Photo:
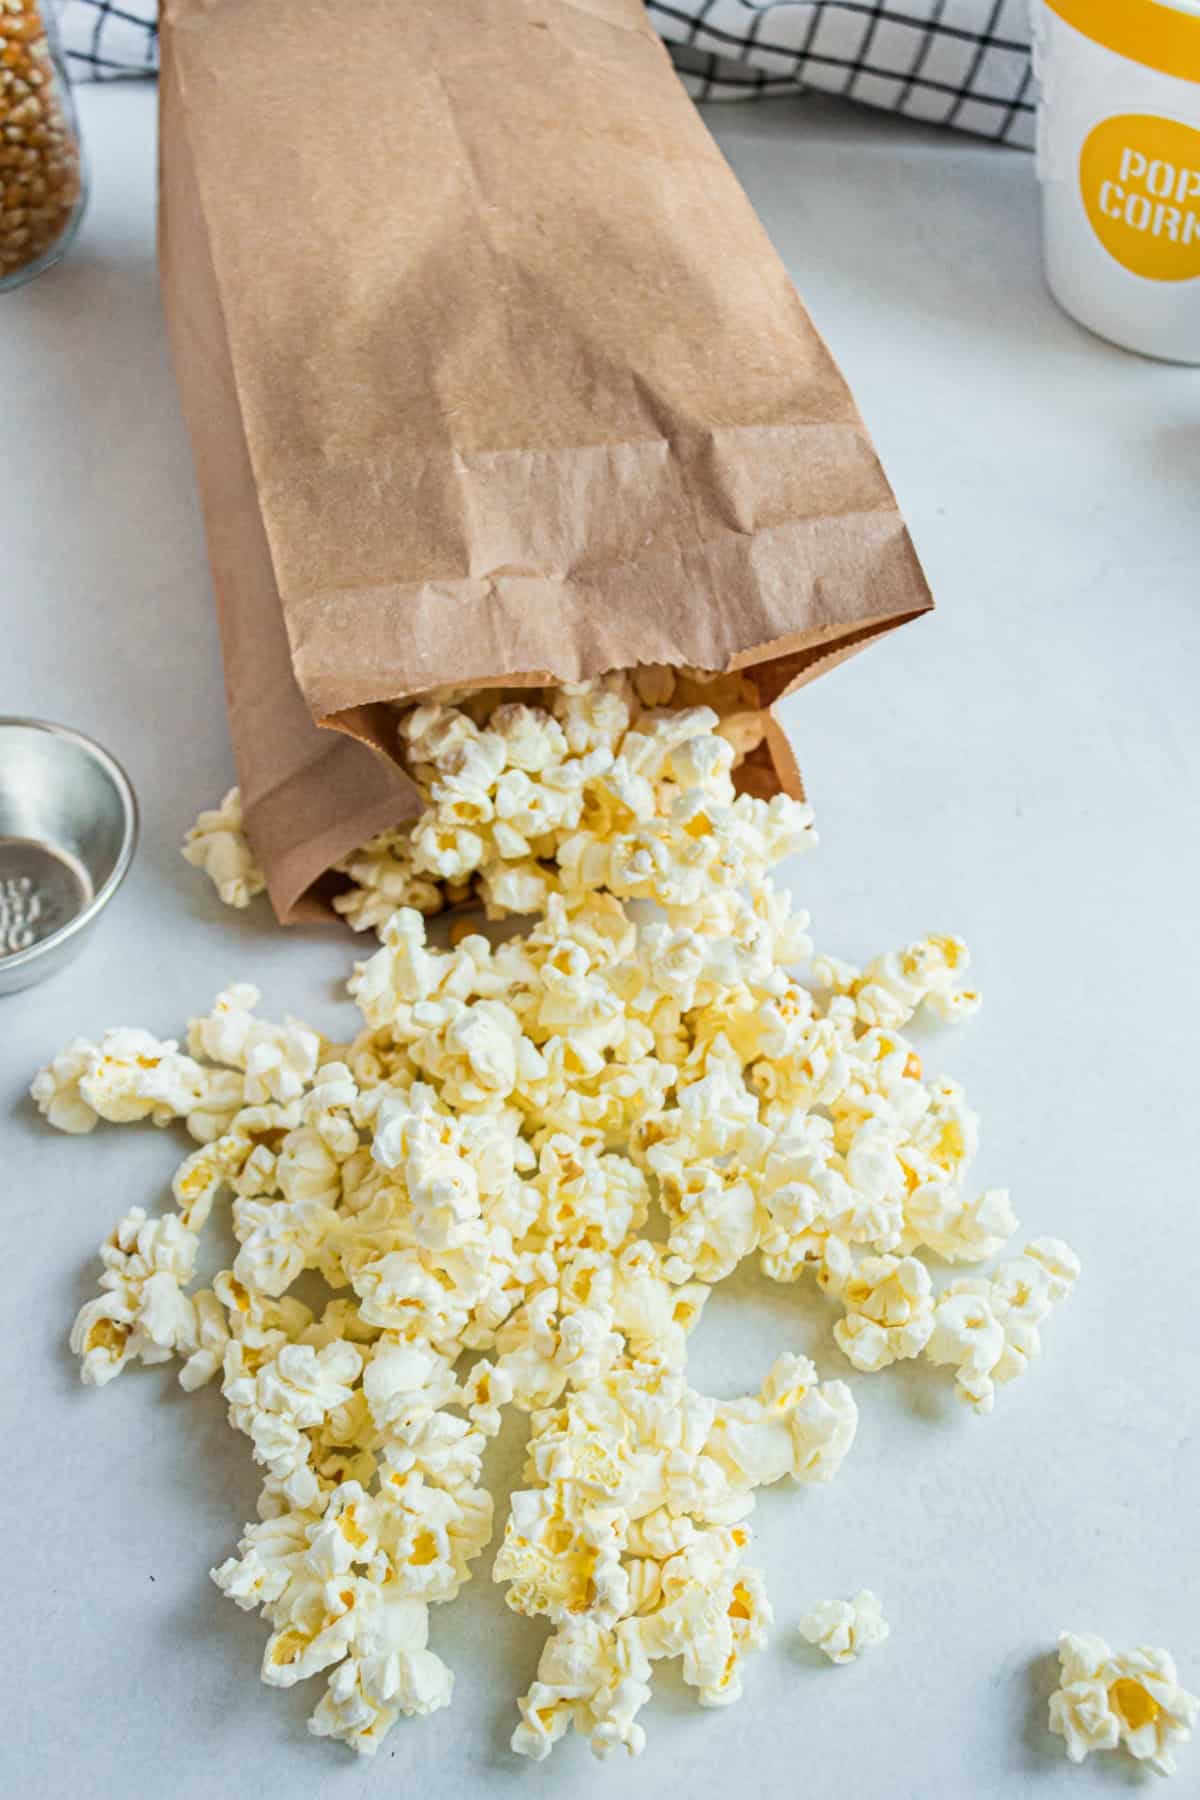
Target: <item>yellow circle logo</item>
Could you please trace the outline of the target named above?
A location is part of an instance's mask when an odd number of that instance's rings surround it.
[[[1091,225],[1108,253],[1129,272],[1154,281],[1179,281],[1200,278],[1200,131],[1166,118],[1145,114],[1127,114],[1110,118],[1094,128],[1084,143],[1080,161],[1081,194]]]

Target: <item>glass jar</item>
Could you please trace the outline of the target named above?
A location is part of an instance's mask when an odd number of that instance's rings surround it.
[[[47,0],[0,0],[0,292],[20,285],[61,259],[78,226],[86,201],[85,171],[75,112],[53,14]]]

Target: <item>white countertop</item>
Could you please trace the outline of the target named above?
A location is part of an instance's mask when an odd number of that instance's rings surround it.
[[[355,952],[337,932],[280,932],[265,907],[227,914],[176,854],[181,831],[232,779],[215,631],[189,454],[166,361],[153,262],[153,93],[145,87],[83,94],[95,198],[64,268],[0,304],[0,536],[3,577],[0,711],[45,715],[93,732],[127,764],[144,806],[135,871],[80,962],[46,986],[0,1001],[7,1274],[4,1400],[7,1625],[0,1650],[6,1792],[88,1799],[394,1791],[389,1778],[416,1777],[429,1796],[662,1794],[972,1800],[1119,1792],[1119,1769],[1071,1769],[1044,1723],[1060,1628],[1168,1646],[1199,1689],[1200,1342],[1194,1294],[1200,1260],[1197,898],[1200,887],[1200,375],[1110,350],[1057,314],[1038,277],[1034,167],[1026,156],[816,102],[710,112],[710,119],[852,383],[908,514],[941,608],[797,697],[788,716],[822,825],[823,849],[794,873],[822,947],[859,958],[936,927],[961,931],[973,946],[985,1010],[958,1034],[931,1039],[928,1058],[964,1081],[985,1122],[980,1184],[1010,1184],[1026,1235],[1062,1234],[1085,1261],[1078,1294],[1048,1325],[1042,1361],[981,1420],[953,1404],[944,1372],[915,1367],[854,1381],[862,1419],[855,1451],[831,1488],[762,1494],[755,1521],[777,1625],[731,1712],[699,1711],[671,1672],[660,1676],[641,1762],[599,1765],[572,1739],[539,1772],[506,1750],[516,1695],[531,1679],[544,1628],[510,1614],[485,1576],[434,1618],[434,1644],[458,1671],[452,1709],[396,1728],[374,1767],[303,1732],[318,1683],[279,1693],[256,1681],[266,1627],[221,1598],[206,1572],[232,1550],[257,1490],[246,1443],[227,1430],[216,1386],[188,1400],[168,1370],[132,1370],[102,1393],[82,1389],[65,1337],[77,1304],[95,1288],[97,1243],[129,1204],[157,1205],[183,1147],[146,1126],[64,1140],[43,1127],[22,1095],[34,1068],[72,1035],[132,1022],[172,1035],[230,978],[255,978],[273,1014],[289,1009],[332,1027],[348,1012],[335,989]],[[718,1292],[695,1342],[691,1379],[722,1394],[754,1387],[779,1348],[810,1349],[826,1374],[846,1373],[807,1291],[744,1276]],[[795,1622],[813,1601],[863,1585],[882,1595],[892,1640],[856,1668],[830,1669],[796,1648]],[[1200,1785],[1198,1743],[1181,1769],[1181,1793]]]

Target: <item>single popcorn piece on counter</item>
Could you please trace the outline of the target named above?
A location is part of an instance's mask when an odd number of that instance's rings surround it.
[[[185,837],[182,853],[187,861],[205,872],[225,904],[242,909],[267,888],[265,878],[257,866],[244,830],[241,791],[235,785],[226,794],[219,807],[201,813]]]
[[[126,1027],[108,1031],[97,1046],[78,1038],[36,1075],[29,1091],[39,1110],[56,1128],[78,1135],[90,1131],[100,1119],[122,1124],[148,1118],[158,1125],[204,1113],[214,1091],[213,1072],[201,1068],[192,1058],[180,1054],[174,1040],[161,1042],[144,1030]]]
[[[880,1602],[872,1590],[860,1589],[850,1600],[828,1600],[821,1602],[799,1622],[799,1633],[804,1640],[820,1650],[833,1664],[845,1664],[856,1660],[858,1656],[884,1642],[890,1634],[890,1627],[884,1619]]]
[[[183,1125],[191,1139],[162,1218],[131,1208],[101,1249],[101,1281],[70,1333],[86,1384],[103,1386],[131,1364],[175,1361],[185,1391],[214,1381],[261,1477],[257,1515],[213,1579],[241,1610],[263,1613],[267,1685],[324,1677],[309,1727],[370,1756],[399,1718],[427,1715],[450,1702],[454,1676],[429,1644],[431,1608],[453,1602],[493,1535],[487,1451],[512,1409],[531,1416],[525,1475],[507,1503],[493,1572],[514,1611],[546,1619],[549,1633],[512,1742],[537,1759],[572,1728],[599,1754],[641,1751],[655,1663],[674,1658],[703,1706],[733,1702],[772,1616],[746,1524],[760,1486],[830,1481],[853,1445],[859,1415],[850,1387],[786,1349],[755,1392],[718,1401],[688,1385],[688,1345],[713,1287],[752,1259],[776,1283],[813,1278],[839,1311],[831,1340],[860,1373],[917,1358],[954,1369],[958,1393],[980,1412],[1037,1354],[1042,1319],[1072,1288],[1079,1262],[1057,1239],[1039,1238],[990,1273],[946,1275],[937,1265],[991,1265],[1017,1227],[1007,1193],[967,1186],[980,1126],[957,1083],[931,1074],[902,1030],[921,1007],[947,1023],[973,1010],[960,940],[934,936],[857,969],[814,954],[808,918],[770,878],[775,863],[815,842],[807,806],[759,791],[762,702],[749,676],[653,667],[560,688],[445,691],[394,706],[397,754],[417,786],[421,813],[344,858],[338,911],[379,940],[348,982],[360,1029],[338,1044],[299,1019],[264,1019],[255,986],[234,981],[188,1026],[186,1049],[133,1027],[74,1041],[35,1076],[33,1099],[53,1127],[79,1134],[107,1121]],[[235,791],[197,826],[185,851],[236,905],[259,889]],[[846,1660],[888,1631],[867,1591],[806,1619],[829,1654]],[[465,915],[435,942],[426,918],[470,900],[495,920],[527,913],[514,932],[487,934]],[[233,1236],[226,1267],[198,1282],[199,1243],[214,1221]]]
[[[1099,1637],[1063,1632],[1059,1638],[1060,1684],[1049,1701],[1049,1729],[1064,1739],[1069,1760],[1079,1764],[1093,1751],[1124,1749],[1162,1776],[1176,1773],[1174,1747],[1187,1742],[1200,1713],[1200,1700],[1181,1686],[1173,1658],[1167,1651],[1140,1646],[1131,1651],[1115,1653]]]

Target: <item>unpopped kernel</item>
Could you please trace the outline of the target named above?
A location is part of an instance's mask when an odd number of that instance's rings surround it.
[[[336,1044],[297,1019],[264,1020],[254,987],[234,982],[188,1028],[185,1048],[130,1028],[74,1042],[35,1077],[33,1095],[52,1125],[84,1133],[100,1120],[182,1122],[194,1142],[171,1184],[176,1209],[152,1220],[135,1207],[102,1248],[104,1274],[71,1333],[86,1382],[103,1385],[132,1363],[178,1358],[185,1389],[215,1379],[262,1475],[257,1517],[213,1578],[241,1609],[261,1611],[269,1627],[262,1676],[272,1686],[324,1679],[310,1728],[370,1755],[396,1720],[447,1705],[453,1677],[430,1643],[433,1609],[453,1601],[494,1532],[485,1452],[511,1408],[531,1416],[526,1476],[505,1507],[494,1573],[516,1611],[546,1619],[550,1634],[512,1742],[540,1758],[572,1727],[599,1753],[641,1750],[654,1664],[673,1658],[705,1706],[733,1701],[771,1622],[762,1574],[746,1561],[755,1491],[776,1481],[827,1482],[852,1447],[858,1415],[850,1388],[785,1351],[754,1394],[718,1402],[687,1384],[688,1344],[712,1287],[750,1258],[777,1283],[813,1277],[841,1308],[830,1356],[865,1372],[907,1359],[945,1366],[977,1412],[1036,1354],[1044,1317],[1069,1291],[1079,1267],[1066,1245],[1042,1237],[990,1274],[943,1279],[938,1266],[991,1263],[1017,1226],[1006,1192],[967,1185],[979,1127],[957,1083],[928,1075],[904,1028],[920,1007],[951,1021],[975,1009],[960,941],[933,936],[858,969],[813,955],[807,918],[769,878],[774,863],[814,842],[807,806],[738,791],[737,766],[762,738],[763,716],[748,678],[645,669],[571,689],[436,696],[397,709],[398,747],[425,801],[421,817],[346,858],[341,912],[380,938],[349,981],[360,1029]],[[238,905],[261,885],[234,794],[200,823],[187,851]],[[842,1657],[887,1633],[870,1594],[818,1608],[819,1641]],[[471,897],[491,916],[533,915],[500,943],[464,919],[443,948],[430,941],[425,916]],[[220,1206],[228,1206],[237,1253],[206,1287],[194,1282],[199,1241]]]

